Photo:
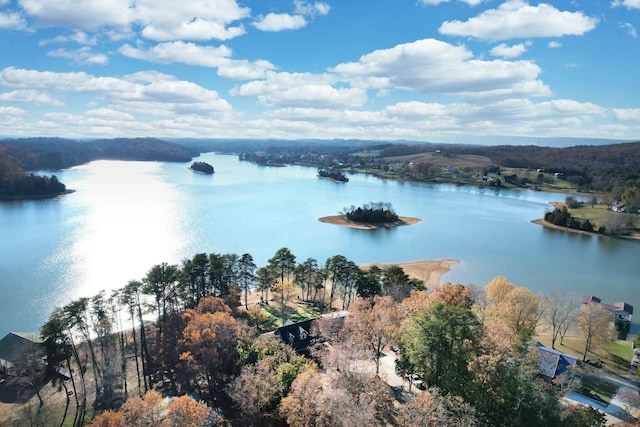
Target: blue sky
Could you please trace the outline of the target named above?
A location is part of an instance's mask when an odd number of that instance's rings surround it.
[[[640,0],[572,0],[537,2],[522,0],[328,0],[319,2],[296,0],[0,0],[0,136],[123,137],[151,136],[163,137],[323,139],[344,138],[398,140],[475,142],[504,136],[640,139],[640,44]]]

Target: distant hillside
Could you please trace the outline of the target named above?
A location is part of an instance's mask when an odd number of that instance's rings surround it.
[[[63,169],[101,159],[152,161],[170,161],[187,162],[200,153],[196,150],[187,148],[174,143],[152,138],[116,139],[85,141],[55,138],[0,139],[0,198],[27,198],[53,196],[67,191],[65,185],[57,181],[55,177],[42,177],[26,173],[26,171]]]

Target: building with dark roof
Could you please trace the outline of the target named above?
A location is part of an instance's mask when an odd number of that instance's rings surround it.
[[[538,341],[534,344],[538,350],[540,356],[539,357],[538,364],[542,373],[550,378],[554,378],[564,373],[569,369],[576,365],[578,359],[577,358],[547,347]]]
[[[29,333],[11,332],[0,340],[0,368],[9,370],[15,363],[19,359],[24,358],[26,354],[35,353],[38,349],[38,344],[42,341],[39,335],[35,333]]]
[[[582,298],[582,304],[594,303],[599,305],[603,308],[611,313],[614,317],[614,321],[616,324],[623,323],[630,323],[633,313],[633,306],[625,302],[617,302],[612,305],[602,303],[600,298],[592,295],[584,295]]]

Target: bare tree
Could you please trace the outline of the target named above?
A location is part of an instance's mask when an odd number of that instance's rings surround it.
[[[612,329],[612,315],[598,303],[591,302],[582,306],[579,318],[578,327],[585,339],[585,346],[583,356],[583,361],[586,361],[588,353],[592,351],[593,345],[598,342],[610,341]]]
[[[569,328],[576,323],[576,317],[580,307],[580,302],[576,294],[562,295],[558,292],[554,292],[549,295],[545,295],[544,300],[544,311],[543,315],[546,322],[551,329],[552,343],[552,348],[555,349],[555,344],[558,337],[561,337],[561,342]]]

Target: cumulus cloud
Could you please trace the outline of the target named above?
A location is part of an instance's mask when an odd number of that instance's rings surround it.
[[[231,59],[232,50],[223,45],[218,47],[204,46],[178,41],[173,42],[161,43],[150,48],[136,47],[126,44],[120,47],[118,51],[123,55],[129,57],[157,63],[180,63],[198,66],[218,68],[218,75],[225,78],[235,80],[244,80],[255,79],[264,77],[266,71],[275,69],[274,65],[267,61],[263,60],[252,61]]]
[[[28,27],[27,23],[23,16],[17,13],[0,13],[0,29],[4,30],[27,31]]]
[[[104,54],[93,52],[90,47],[86,46],[75,50],[62,49],[62,48],[47,52],[47,56],[63,58],[69,59],[78,64],[91,65],[106,65],[108,62],[108,56]]]
[[[88,96],[93,96],[96,103],[108,103],[106,107],[137,114],[144,110],[145,114],[155,111],[166,115],[196,111],[207,114],[232,111],[226,100],[220,98],[216,91],[206,89],[191,82],[179,80],[171,76],[166,76],[160,73],[139,73],[121,78],[113,77],[99,77],[83,72],[72,72],[62,73],[21,69],[14,67],[8,67],[0,71],[0,86],[19,89],[39,90],[64,94],[82,93]]]
[[[628,121],[640,123],[640,107],[635,109],[614,109],[613,112],[614,118],[619,121]]]
[[[96,45],[98,39],[94,36],[90,38],[87,33],[79,31],[67,36],[63,35],[59,35],[55,37],[48,39],[42,40],[38,43],[40,47],[41,46],[45,46],[53,44],[59,44],[73,42],[82,45],[86,45],[91,46]]]
[[[560,11],[551,5],[543,3],[533,7],[523,0],[508,0],[497,8],[487,10],[476,16],[464,22],[459,20],[445,21],[439,29],[440,33],[448,35],[472,37],[482,40],[493,41],[506,40],[516,38],[556,37],[571,35],[581,35],[593,29],[599,21],[595,18],[586,16],[581,12]]]
[[[253,24],[258,29],[262,31],[275,32],[289,30],[294,30],[302,28],[306,26],[308,22],[317,16],[323,16],[328,14],[330,10],[330,6],[326,3],[320,2],[311,3],[306,1],[298,0],[294,0],[294,14],[282,13],[270,13],[265,16],[259,16]]]
[[[332,79],[326,75],[315,75],[308,73],[283,73],[268,72],[265,80],[255,80],[234,88],[231,93],[238,96],[251,97],[256,97],[261,104],[267,106],[309,107],[342,108],[361,106],[367,100],[366,91],[360,88],[334,87]]]
[[[262,31],[269,31],[274,32],[286,30],[295,30],[304,27],[307,23],[304,17],[300,15],[278,14],[270,13],[257,19],[253,25],[258,29]]]
[[[365,87],[381,89],[393,88],[422,93],[430,93],[454,95],[471,98],[515,96],[547,96],[551,94],[551,90],[538,79],[541,69],[531,61],[513,61],[497,60],[487,61],[478,59],[464,46],[456,46],[434,39],[426,39],[411,43],[398,45],[390,49],[378,50],[361,57],[358,62],[343,63],[330,70],[340,75],[342,79],[349,80],[355,85],[361,84]]]
[[[161,43],[147,49],[139,47],[134,47],[127,44],[122,46],[117,50],[123,55],[128,57],[156,63],[181,63],[209,67],[217,67],[223,59],[231,55],[231,50],[223,45],[219,47],[205,46],[198,45],[181,41]]]
[[[559,42],[555,41],[551,41],[548,43],[548,47],[551,48],[559,48],[563,45]]]
[[[59,107],[65,105],[60,101],[53,98],[48,94],[34,90],[16,90],[0,94],[0,101],[16,103],[30,103],[38,105],[51,105]]]
[[[640,9],[640,0],[615,0],[611,3],[613,7],[625,7],[628,9]]]
[[[100,0],[87,0],[82,2],[82,7],[78,7],[77,0],[58,0],[54,1],[44,0],[21,0],[20,4],[27,15],[33,18],[38,24],[46,26],[55,26],[81,30],[95,31],[102,27],[110,27],[127,28],[134,19],[134,9],[130,7],[131,2],[127,0],[114,0],[107,2]]]
[[[522,43],[510,46],[502,42],[501,44],[492,48],[490,52],[493,56],[497,56],[505,58],[514,58],[522,55],[527,50],[524,43]]]
[[[235,0],[217,0],[214,8],[208,0],[191,0],[187,2],[178,2],[171,0],[139,0],[133,3],[128,0],[113,0],[106,2],[99,0],[84,0],[80,8],[75,0],[22,0],[21,4],[26,14],[34,19],[39,24],[45,26],[54,26],[83,31],[113,30],[112,37],[117,38],[119,34],[132,32],[134,28],[141,28],[142,36],[155,41],[165,41],[182,39],[189,40],[208,40],[213,39],[226,40],[244,34],[245,30],[241,25],[233,26],[234,22],[249,16],[249,8],[239,6]]]

